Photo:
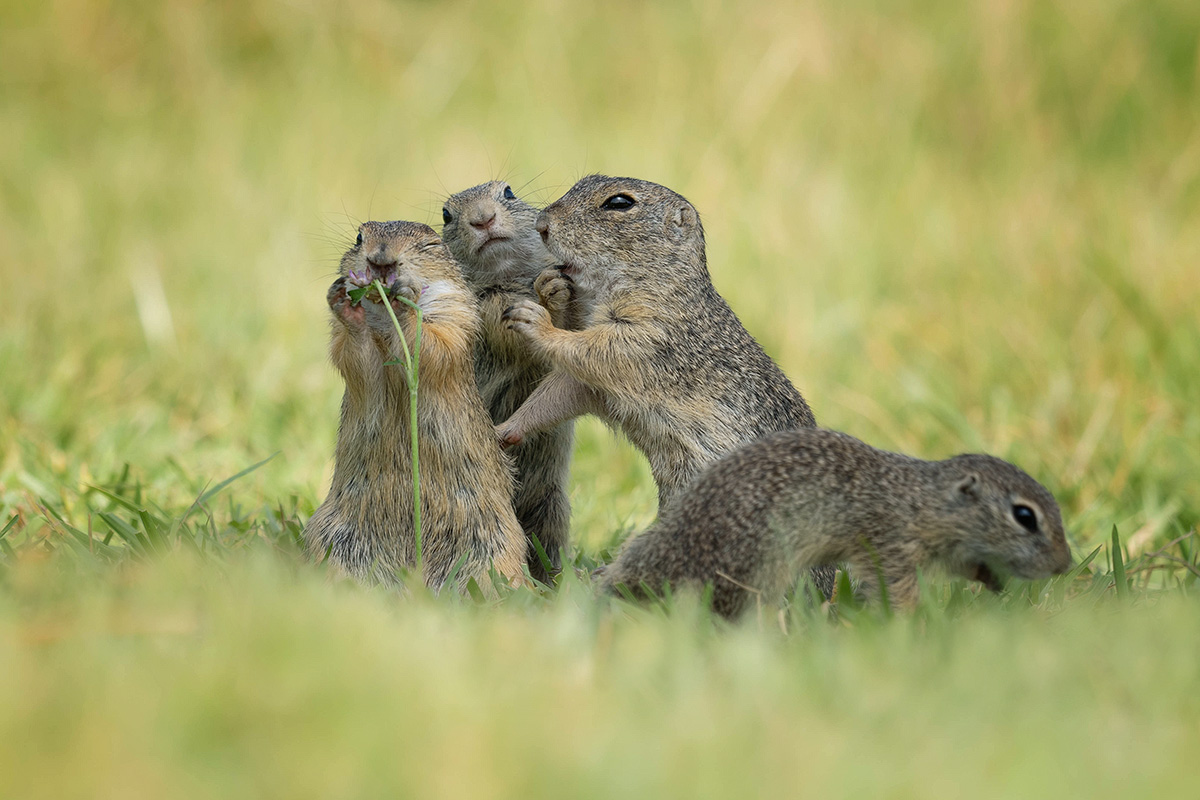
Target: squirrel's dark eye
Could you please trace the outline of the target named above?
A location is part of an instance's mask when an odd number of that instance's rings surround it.
[[[363,243],[363,237],[361,231],[360,231],[357,236],[355,244],[356,247],[360,247]]]
[[[624,194],[617,194],[604,201],[601,208],[609,210],[627,210],[636,204],[636,201],[628,195]]]
[[[510,200],[515,200],[517,199],[515,194],[510,186],[506,185],[503,192],[503,198]]]
[[[442,212],[442,216],[444,224],[450,224],[453,218],[450,212],[447,207],[443,207]]]
[[[1016,522],[1032,533],[1038,532],[1038,523],[1036,514],[1029,506],[1018,504],[1012,507],[1012,515]]]

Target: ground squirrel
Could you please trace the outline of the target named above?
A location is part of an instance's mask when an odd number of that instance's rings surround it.
[[[706,266],[703,230],[696,211],[686,199],[665,187],[635,179],[590,176],[579,181],[567,194],[540,213],[536,225],[563,273],[572,279],[585,316],[581,331],[556,328],[547,310],[529,299],[517,303],[504,315],[508,325],[529,339],[533,351],[556,369],[500,432],[512,444],[550,423],[591,412],[620,428],[649,460],[663,506],[707,464],[737,446],[774,431],[815,425],[813,415],[798,391],[742,325],[712,284]]]
[[[917,600],[917,568],[934,562],[994,589],[1000,588],[995,567],[1028,579],[1066,572],[1072,561],[1057,503],[1045,488],[1016,466],[991,456],[970,454],[932,462],[875,449],[848,435],[827,430],[807,429],[772,434],[741,448],[705,470],[647,532],[630,540],[600,579],[610,592],[622,583],[634,591],[658,591],[665,585],[713,585],[713,610],[733,619],[758,597],[776,603],[794,583],[801,568],[847,561],[865,596],[879,596],[878,579],[881,575],[891,604],[908,607]]]
[[[414,564],[409,394],[404,368],[386,364],[403,350],[391,319],[377,297],[354,305],[346,292],[378,279],[388,288],[389,300],[411,346],[415,332],[415,312],[395,297],[408,297],[422,308],[423,324],[420,345],[418,415],[424,578],[431,587],[441,587],[457,565],[459,589],[471,578],[487,590],[489,567],[513,581],[522,579],[526,544],[511,504],[512,480],[510,465],[496,442],[493,426],[478,394],[472,360],[479,326],[477,304],[454,259],[434,230],[419,223],[369,221],[360,227],[357,242],[342,258],[338,277],[326,295],[333,314],[330,357],[345,381],[333,480],[327,498],[310,519],[304,533],[309,548],[359,579],[390,578],[398,568]]]
[[[521,300],[536,300],[548,309],[553,324],[559,328],[573,328],[570,280],[552,267],[555,263],[534,227],[538,210],[519,199],[508,184],[496,180],[456,193],[443,206],[443,240],[462,266],[468,284],[479,300],[483,331],[475,355],[475,373],[480,393],[494,423],[506,421],[529,396],[551,368],[544,360],[534,357],[525,339],[509,329],[501,318],[506,309]],[[529,434],[521,447],[514,450],[517,484],[513,502],[517,517],[529,540],[527,559],[532,576],[546,583],[561,566],[562,553],[568,541],[570,509],[567,487],[574,423],[567,421],[543,431]],[[542,544],[551,566],[547,572],[533,544],[533,536]]]
[[[704,232],[697,211],[684,197],[662,186],[637,179],[587,176],[539,215],[535,226],[564,274],[573,280],[574,296],[582,311],[581,331],[557,328],[548,312],[530,299],[517,302],[504,315],[508,325],[529,339],[533,351],[555,367],[523,406],[498,429],[503,442],[512,446],[539,429],[591,412],[622,431],[647,458],[658,488],[660,512],[707,465],[738,446],[775,431],[815,426],[815,419],[801,395],[745,328],[712,284],[706,264]],[[832,588],[833,570],[826,570],[817,578],[824,591]]]

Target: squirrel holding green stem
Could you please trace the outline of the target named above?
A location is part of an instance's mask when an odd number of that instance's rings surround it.
[[[405,347],[377,291],[354,302],[350,296],[380,281],[410,350],[417,345],[416,311],[402,297],[419,306],[423,317],[419,340],[417,416],[423,580],[438,589],[453,575],[460,590],[473,578],[482,590],[491,590],[491,569],[510,582],[523,581],[526,542],[510,502],[513,488],[510,463],[497,445],[493,424],[480,398],[474,374],[474,351],[479,329],[478,306],[455,261],[435,231],[420,223],[396,221],[363,223],[355,244],[341,258],[339,274],[326,295],[332,312],[331,359],[345,381],[332,484],[328,496],[309,521],[303,533],[310,551],[356,579],[392,581],[398,570],[416,565],[410,421],[410,394],[404,367],[391,362],[402,360]]]

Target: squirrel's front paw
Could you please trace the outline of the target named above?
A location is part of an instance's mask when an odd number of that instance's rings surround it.
[[[531,338],[536,337],[541,330],[552,327],[550,315],[547,309],[541,305],[531,300],[522,300],[505,310],[502,319],[507,329]]]
[[[398,310],[407,305],[398,298],[402,298],[416,304],[421,294],[421,284],[411,276],[406,275],[397,278],[388,288],[388,293],[394,310]]]
[[[540,304],[550,312],[552,318],[561,318],[571,300],[574,289],[573,281],[556,266],[542,271],[534,281],[533,288]]]
[[[523,441],[523,436],[520,431],[506,424],[495,425],[495,433],[498,441],[502,449],[520,445]]]
[[[364,321],[364,310],[351,302],[347,289],[347,278],[339,277],[330,287],[327,293],[327,301],[336,318],[348,326],[361,326]]]

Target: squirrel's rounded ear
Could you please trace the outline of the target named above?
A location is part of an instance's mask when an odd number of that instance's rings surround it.
[[[976,500],[979,496],[979,478],[973,471],[959,479],[955,486],[956,493]]]
[[[690,234],[697,224],[697,216],[695,210],[689,206],[682,205],[670,212],[667,222],[667,229],[668,233],[681,239]]]

